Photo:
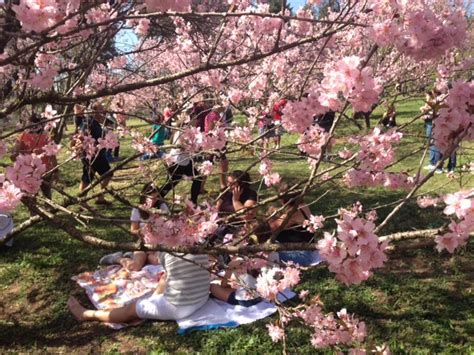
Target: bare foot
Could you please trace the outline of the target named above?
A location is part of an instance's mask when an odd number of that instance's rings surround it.
[[[81,322],[85,321],[83,314],[86,309],[79,303],[75,297],[71,296],[70,297],[67,303],[69,310],[78,321]]]

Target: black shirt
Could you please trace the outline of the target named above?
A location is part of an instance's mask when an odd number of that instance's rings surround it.
[[[104,131],[101,124],[94,118],[89,117],[88,119],[83,119],[82,131],[95,139],[95,143],[97,146],[98,142],[98,139],[104,137]],[[106,151],[105,152],[105,147],[98,152],[98,155],[105,155]]]
[[[234,208],[232,200],[233,200],[233,196],[232,191],[229,190],[221,197],[222,203],[219,209],[219,212],[223,214],[232,214],[232,213],[236,212]],[[246,188],[242,193],[239,199],[239,200],[243,205],[247,200],[257,201],[257,193],[253,190],[249,188]]]
[[[328,111],[323,115],[317,116],[315,120],[315,124],[316,122],[324,131],[329,132],[333,124],[335,117],[335,112],[333,111]]]

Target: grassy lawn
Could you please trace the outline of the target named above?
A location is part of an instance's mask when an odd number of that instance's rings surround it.
[[[272,343],[267,334],[265,325],[269,319],[238,328],[194,333],[179,337],[175,322],[147,322],[137,327],[114,331],[99,324],[78,324],[66,309],[66,301],[71,293],[88,305],[85,294],[69,278],[83,271],[95,269],[104,251],[79,243],[58,230],[43,223],[19,235],[12,249],[0,249],[0,352],[123,352],[199,352],[207,354],[234,353],[281,353],[281,345]],[[326,269],[319,268],[305,272],[298,290],[307,289],[313,294],[319,294],[328,311],[337,311],[344,307],[367,323],[370,343],[388,343],[394,353],[473,353],[474,316],[473,273],[474,243],[472,239],[467,246],[454,255],[436,252],[432,247],[421,249],[409,249],[409,242],[403,242],[400,249],[392,253],[386,267],[376,273],[374,277],[356,287],[347,287],[337,282]],[[361,201],[366,208],[381,206],[405,197],[406,191],[388,191],[381,188],[353,189],[332,183],[313,190],[305,202],[310,202],[320,197],[329,187],[329,192],[311,207],[315,214],[334,215],[339,207],[348,207],[356,201]],[[445,221],[440,214],[442,207],[420,210],[414,201],[410,201],[407,207],[392,220],[383,233],[440,227]],[[305,157],[295,155],[296,150],[290,146],[296,142],[295,136],[285,135],[283,141],[283,153],[274,157],[274,170],[280,173],[286,181],[297,181],[310,175]],[[448,179],[445,174],[436,175],[421,189],[421,193],[444,193],[474,186],[474,176],[458,171],[455,179]],[[412,151],[425,140],[423,122],[416,122],[407,129],[398,152],[400,158]],[[288,350],[292,353],[316,353],[309,341],[309,332],[299,327],[290,328]],[[72,195],[77,194],[81,168],[80,162],[73,162],[62,168],[59,186]],[[118,171],[111,186],[117,188],[130,184],[138,185],[126,194],[135,202],[140,185],[140,177],[136,169],[126,169]],[[99,236],[110,240],[125,240],[127,236],[124,232],[108,223],[95,222],[86,226]],[[397,107],[399,125],[417,115],[421,100],[407,100]],[[113,207],[97,207],[97,215],[128,219],[130,211],[128,207],[115,203]],[[245,168],[257,157],[252,150],[230,156],[230,169]],[[421,158],[421,152],[402,160],[391,171],[407,171],[414,174]],[[459,153],[458,166],[474,160],[474,144],[465,144]],[[353,123],[344,122],[336,145],[348,145],[344,139],[348,134],[358,134],[358,128]],[[159,181],[163,180],[163,167],[159,161],[149,161],[147,174]],[[217,194],[218,186],[214,177],[208,180],[206,188],[213,197]],[[190,182],[181,182],[176,191],[183,196],[189,192]],[[123,156],[133,154],[128,140],[122,142]],[[21,208],[15,216],[16,224],[27,218],[26,211]],[[257,183],[261,196],[268,196],[272,191]],[[391,208],[378,209],[379,221],[390,212]],[[382,113],[375,111],[372,122],[376,124]],[[137,121],[131,121],[132,125],[148,129]],[[252,169],[252,177],[258,178],[257,167]],[[55,193],[54,198],[61,202],[62,197]],[[329,163],[324,163],[322,168],[330,167]]]

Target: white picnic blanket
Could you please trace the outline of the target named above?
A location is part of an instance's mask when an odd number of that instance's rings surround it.
[[[183,319],[177,321],[179,328],[178,333],[183,334],[192,330],[206,330],[227,327],[236,327],[243,324],[248,324],[267,317],[277,312],[277,307],[272,303],[263,301],[251,307],[235,306],[216,299],[209,299],[205,305],[191,315]],[[295,293],[288,289],[278,296],[279,301],[283,302],[294,297]]]

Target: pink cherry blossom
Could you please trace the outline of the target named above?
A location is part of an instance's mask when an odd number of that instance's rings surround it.
[[[284,330],[280,327],[276,325],[271,324],[267,324],[266,326],[268,329],[269,336],[270,336],[273,342],[277,342],[281,340],[284,336],[285,335]]]
[[[265,175],[264,178],[264,182],[267,187],[276,186],[274,185],[279,185],[281,181],[281,177],[280,177],[279,173],[270,173],[272,174]]]
[[[377,236],[374,233],[375,226],[372,222],[358,217],[353,213],[349,213],[341,211],[342,219],[335,220],[338,224],[336,237],[326,232],[323,239],[318,242],[318,247],[322,259],[328,262],[330,271],[336,273],[336,278],[346,284],[358,284],[363,281],[368,279],[372,274],[373,269],[382,267],[384,263],[387,259],[385,253],[387,247],[387,243],[380,243]]]
[[[438,197],[421,196],[417,198],[417,205],[421,208],[426,208],[432,206],[437,206],[437,204],[442,200]]]
[[[23,195],[20,189],[13,184],[8,181],[4,181],[0,186],[0,213],[7,213],[12,211],[18,206],[21,201],[22,195]]]
[[[301,311],[299,315],[305,323],[312,328],[314,332],[311,339],[312,345],[318,349],[336,345],[348,345],[362,342],[366,336],[366,328],[365,323],[360,321],[352,315],[349,315],[345,309],[337,312],[337,318],[333,313],[324,314],[319,304],[314,304]]]
[[[252,135],[252,131],[250,127],[234,127],[230,132],[226,133],[227,137],[228,137],[234,141],[242,144],[246,144],[251,142],[253,140]]]
[[[56,144],[54,141],[50,141],[49,143],[42,148],[43,151],[46,156],[56,156],[59,152],[61,148],[61,146],[60,144]]]
[[[38,33],[52,26],[60,19],[58,9],[58,3],[54,0],[23,0],[17,5],[13,5],[12,8],[21,24],[22,28],[25,32],[36,32]]]
[[[98,141],[98,149],[114,149],[119,146],[118,135],[111,131],[108,131],[104,137],[105,138],[99,138]]]
[[[324,227],[323,223],[325,220],[324,216],[320,215],[321,216],[310,215],[309,219],[304,221],[303,226],[304,227],[310,232],[314,233],[318,230]]]
[[[309,295],[309,291],[307,290],[304,290],[300,291],[300,292],[298,296],[301,300],[305,300],[308,295]]]
[[[17,158],[13,166],[6,168],[6,177],[18,188],[27,193],[32,194],[37,193],[40,188],[42,181],[41,177],[46,171],[46,167],[39,156],[35,154],[20,154]]]
[[[142,36],[146,36],[148,34],[150,25],[150,20],[143,18],[138,21],[138,25],[135,29],[135,31],[138,35]]]
[[[286,289],[291,287],[299,283],[300,277],[300,270],[292,265],[288,265],[287,267],[283,269],[278,267],[274,267],[270,268],[267,267],[263,268],[261,273],[257,279],[257,283],[256,287],[258,292],[262,298],[269,300],[275,300],[278,294]]]
[[[450,215],[455,214],[459,218],[465,217],[468,213],[472,213],[472,210],[474,210],[474,205],[473,201],[474,193],[474,190],[464,191],[458,192],[445,196],[444,201],[448,205],[444,210],[445,215]]]
[[[213,163],[209,161],[204,161],[198,166],[198,170],[202,175],[207,176],[211,175],[214,167]]]

